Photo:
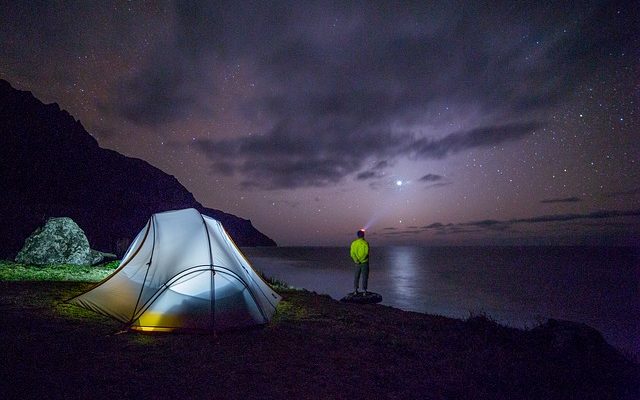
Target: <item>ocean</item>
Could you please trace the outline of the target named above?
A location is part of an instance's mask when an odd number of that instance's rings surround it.
[[[464,319],[471,315],[486,314],[501,324],[521,328],[531,328],[551,318],[581,322],[598,329],[608,342],[637,360],[640,359],[640,249],[628,247],[434,247],[395,246],[371,248],[369,290],[383,295],[383,304],[406,310]],[[267,276],[281,280],[294,287],[329,295],[338,300],[353,289],[353,267],[347,247],[277,247],[273,248],[242,248],[254,268]]]

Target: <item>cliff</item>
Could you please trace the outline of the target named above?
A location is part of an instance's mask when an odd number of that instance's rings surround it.
[[[45,105],[29,92],[16,90],[6,81],[0,79],[0,234],[0,257],[13,257],[18,252],[27,236],[50,217],[69,216],[85,231],[93,249],[121,253],[153,213],[169,210],[193,207],[203,213],[221,221],[225,228],[239,246],[274,246],[275,242],[254,228],[250,221],[219,210],[203,207],[176,178],[142,160],[124,156],[114,151],[101,148],[96,141],[79,122],[55,103]]]

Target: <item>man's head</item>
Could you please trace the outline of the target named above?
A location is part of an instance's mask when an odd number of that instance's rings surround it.
[[[362,229],[361,229],[357,231],[357,237],[360,238],[364,238],[365,234],[365,231]]]

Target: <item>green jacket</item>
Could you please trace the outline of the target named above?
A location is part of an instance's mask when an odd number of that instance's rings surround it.
[[[351,243],[350,253],[351,257],[355,263],[360,264],[369,262],[369,246],[367,241],[362,238],[358,238]]]

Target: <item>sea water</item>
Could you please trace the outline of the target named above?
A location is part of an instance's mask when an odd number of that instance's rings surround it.
[[[462,318],[484,313],[502,324],[522,328],[534,327],[550,318],[582,322],[599,330],[608,342],[638,360],[640,353],[640,249],[627,247],[380,247],[371,249],[369,290],[382,294],[384,304],[406,310]],[[245,254],[255,268],[269,277],[277,278],[292,286],[329,295],[338,300],[353,289],[353,268],[348,248],[326,247],[278,247],[274,248],[242,248]]]

